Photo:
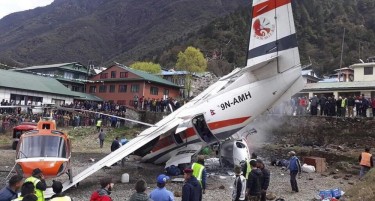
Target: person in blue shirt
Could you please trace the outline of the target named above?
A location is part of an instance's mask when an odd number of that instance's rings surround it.
[[[297,174],[300,175],[301,173],[301,166],[300,161],[297,157],[295,152],[293,151],[291,151],[287,154],[290,156],[290,160],[289,163],[288,168],[290,171],[290,181],[293,193],[294,192],[299,192],[299,191],[296,178]]]
[[[165,188],[166,183],[170,178],[167,176],[163,174],[162,174],[157,177],[157,188],[154,189],[150,194],[150,198],[154,201],[174,201],[174,198],[173,193]]]
[[[16,175],[15,175],[11,177],[9,181],[9,185],[6,186],[0,190],[0,201],[10,201],[16,198],[17,198],[17,194],[23,184],[23,180],[22,176]]]

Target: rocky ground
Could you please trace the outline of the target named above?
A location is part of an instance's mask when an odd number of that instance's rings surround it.
[[[109,176],[113,178],[116,183],[112,195],[113,200],[127,200],[134,191],[133,189],[136,181],[141,178],[147,180],[149,187],[148,193],[156,186],[156,179],[157,175],[163,172],[163,166],[158,166],[151,164],[145,164],[134,161],[127,161],[125,167],[115,166],[110,169],[104,169],[87,178],[79,184],[78,188],[69,189],[66,193],[72,197],[75,201],[80,200],[88,200],[92,191],[98,188],[100,178]],[[354,175],[347,175],[345,178],[346,173],[338,171],[335,169],[328,170],[325,174],[315,173],[304,173],[298,181],[300,189],[300,193],[292,193],[290,188],[288,172],[278,167],[270,166],[267,161],[267,166],[271,172],[271,181],[269,189],[277,198],[281,197],[288,201],[292,201],[311,200],[315,197],[319,190],[336,188],[340,188],[345,191],[358,181],[358,177]],[[76,148],[72,158],[74,167],[73,172],[77,173],[93,164],[90,159],[98,160],[109,153],[109,142],[105,143],[105,148],[99,149],[95,138],[97,134],[93,130],[87,129],[89,132],[83,136],[73,138],[73,144]],[[214,165],[208,170],[209,174],[208,183],[206,193],[203,197],[203,200],[227,201],[231,199],[232,185],[234,177],[230,175],[231,171],[227,170],[219,169],[219,167]],[[15,151],[11,150],[9,146],[3,144],[0,148],[1,152],[0,171],[1,185],[5,185],[5,179],[14,164]],[[177,194],[181,193],[182,183],[170,183],[166,187]],[[258,151],[265,160],[269,161],[269,155],[262,152],[262,143],[255,147],[253,151]],[[122,173],[129,173],[130,177],[130,183],[126,184],[120,183]],[[62,176],[57,180],[66,180],[68,176]],[[177,201],[182,199],[180,197],[176,197]]]

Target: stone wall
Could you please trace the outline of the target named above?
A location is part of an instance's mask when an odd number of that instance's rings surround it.
[[[301,145],[310,146],[314,145],[321,146],[326,146],[331,144],[338,145],[343,145],[352,148],[356,148],[375,145],[375,119],[371,118],[342,118],[318,116],[274,116],[268,115],[257,119],[254,123],[255,128],[260,130],[265,133],[265,140],[274,143],[280,143]]]

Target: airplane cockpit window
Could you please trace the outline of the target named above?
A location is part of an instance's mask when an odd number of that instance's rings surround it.
[[[44,157],[53,157],[66,158],[66,150],[65,143],[63,138],[58,136],[30,136],[32,137],[27,137],[22,140],[17,158],[23,158]]]

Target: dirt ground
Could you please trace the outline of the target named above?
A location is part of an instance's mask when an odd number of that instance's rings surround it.
[[[78,188],[69,189],[66,194],[72,197],[75,201],[82,200],[89,200],[90,194],[99,187],[99,178],[110,176],[115,180],[115,186],[111,195],[114,200],[127,200],[134,191],[134,184],[139,179],[145,179],[149,186],[148,193],[156,186],[156,176],[163,172],[164,167],[151,164],[146,164],[135,161],[127,161],[124,167],[118,166],[114,166],[110,169],[103,169],[87,178],[79,184]],[[322,175],[319,173],[303,173],[301,179],[298,180],[300,191],[299,193],[292,193],[289,181],[289,176],[288,172],[278,167],[269,166],[267,162],[265,163],[271,172],[271,181],[268,193],[272,192],[277,198],[281,197],[288,201],[293,201],[312,200],[319,190],[336,188],[340,188],[345,192],[352,184],[357,182],[357,176],[350,177],[349,180],[344,179],[345,173],[337,172],[339,174],[329,175]],[[108,138],[103,149],[100,149],[96,138],[96,133],[94,128],[85,128],[74,132],[82,133],[78,136],[74,134],[73,139],[73,152],[72,157],[73,171],[74,175],[93,164],[90,159],[97,161],[110,152],[110,148],[111,134]],[[226,170],[221,170],[217,168],[208,169],[209,176],[206,193],[203,197],[203,200],[214,201],[230,201],[232,192],[234,177],[229,175]],[[2,138],[0,146],[1,155],[0,166],[0,175],[1,185],[5,186],[6,178],[14,164],[15,153],[8,144],[7,135],[0,137]],[[167,184],[167,188],[173,192],[181,192],[182,183],[171,183]],[[129,173],[130,177],[130,183],[126,184],[120,182],[122,173]],[[55,179],[63,181],[68,180],[65,175]],[[261,149],[263,145],[259,144],[254,150]],[[259,156],[264,157],[265,161],[269,160],[268,156]],[[175,198],[176,201],[182,200],[179,196]],[[50,180],[47,184],[51,184]]]

